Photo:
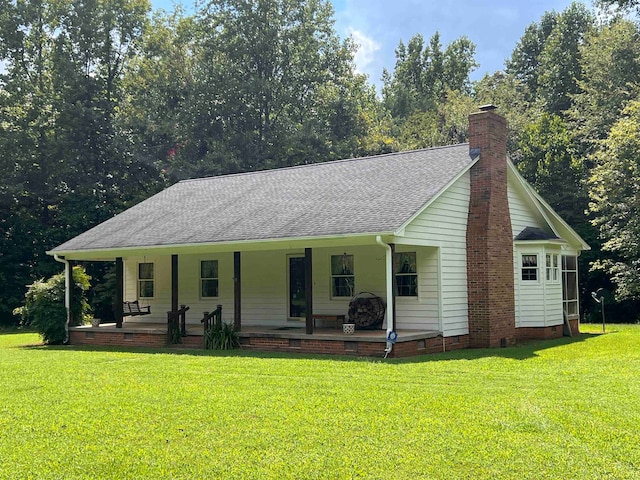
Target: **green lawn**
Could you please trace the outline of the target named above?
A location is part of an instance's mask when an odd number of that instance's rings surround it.
[[[217,354],[33,346],[39,342],[36,334],[0,333],[0,479],[127,478],[175,479],[180,478],[270,478],[475,479],[479,478],[640,479],[640,326],[609,325],[606,335],[599,335],[598,325],[579,338],[540,342],[500,350],[473,350],[394,361],[247,353]]]

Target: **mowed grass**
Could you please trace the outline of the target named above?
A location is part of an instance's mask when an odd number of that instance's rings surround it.
[[[292,479],[322,478],[413,479],[425,478],[462,479],[496,478],[503,479],[640,479],[640,326],[609,325],[605,335],[598,334],[600,326],[582,326],[588,332],[578,338],[539,342],[498,350],[471,350],[400,360],[382,360],[259,354],[244,352],[222,354],[102,349],[85,350],[78,347],[41,347],[37,334],[0,333],[0,479],[130,478],[177,479],[223,478]]]

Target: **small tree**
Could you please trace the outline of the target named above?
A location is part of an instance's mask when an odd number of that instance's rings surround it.
[[[589,181],[591,202],[589,206],[593,216],[592,223],[599,229],[601,237],[604,241],[603,250],[611,252],[613,258],[599,260],[593,267],[603,269],[609,273],[617,287],[617,299],[640,298],[640,137],[640,101],[632,101],[623,112],[623,116],[614,124],[596,156],[597,161]]]
[[[62,344],[66,339],[66,331],[65,326],[67,317],[65,305],[65,275],[61,273],[51,277],[47,280],[41,279],[30,285],[26,294],[25,305],[14,310],[14,314],[21,316],[23,325],[32,327],[41,334],[44,342],[48,344]],[[71,310],[74,325],[84,324],[89,318],[91,309],[87,301],[86,293],[90,286],[89,282],[90,278],[82,267],[74,266],[72,272],[73,281],[72,286],[73,290]]]

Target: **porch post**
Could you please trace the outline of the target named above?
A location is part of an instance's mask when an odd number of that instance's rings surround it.
[[[178,255],[172,253],[171,260],[171,311],[175,313],[178,309],[179,297],[178,299],[179,288],[178,283],[179,279],[178,274]]]
[[[305,296],[306,318],[306,334],[313,334],[314,329],[313,320],[313,288],[312,281],[313,277],[312,274],[312,248],[305,248]]]
[[[74,291],[73,268],[73,263],[70,259],[65,266],[65,271],[66,293],[65,304],[67,311],[67,317],[68,325],[76,325],[72,307],[74,299]]]
[[[234,331],[241,331],[241,252],[237,251],[234,254]]]
[[[391,284],[392,290],[390,298],[391,300],[391,310],[392,314],[391,321],[391,330],[395,330],[396,316],[396,305],[397,285],[397,281],[395,273],[396,271],[396,263],[395,246],[394,242],[389,244],[391,251],[391,273],[392,279]]]
[[[114,313],[116,324],[116,328],[122,328],[123,322],[123,294],[124,282],[123,261],[122,257],[116,257],[116,285],[115,300]]]

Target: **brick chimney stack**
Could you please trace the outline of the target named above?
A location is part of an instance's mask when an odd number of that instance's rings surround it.
[[[507,135],[506,120],[496,113],[493,105],[481,106],[479,112],[469,115],[469,146],[472,157],[479,153],[480,158],[470,171],[470,197],[467,232],[467,270],[470,346],[479,348],[504,346],[516,343],[515,323],[513,237],[507,192],[507,158],[506,145]]]

